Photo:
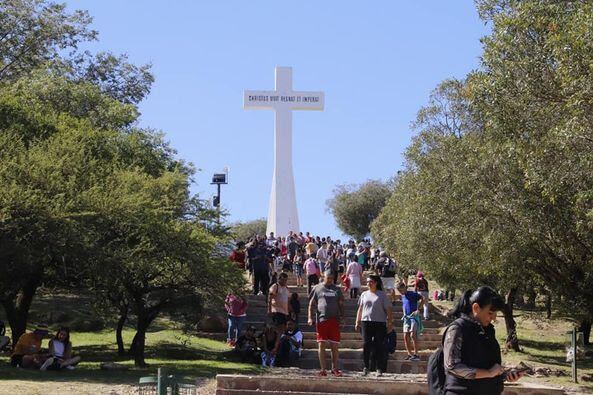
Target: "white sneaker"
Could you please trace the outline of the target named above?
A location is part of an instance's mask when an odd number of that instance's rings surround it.
[[[81,358],[78,356],[76,356],[74,357],[64,361],[60,364],[62,368],[71,367],[69,366],[74,365],[80,362]]]
[[[52,357],[50,357],[43,363],[39,369],[41,371],[46,371],[48,367],[52,365],[54,361],[54,358]]]
[[[75,370],[75,366],[70,365],[65,367],[67,368],[65,369],[71,370]]]

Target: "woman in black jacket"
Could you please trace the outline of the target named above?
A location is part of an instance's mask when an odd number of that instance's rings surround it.
[[[498,395],[503,392],[505,380],[512,382],[517,380],[523,375],[514,371],[506,371],[501,365],[501,356],[500,347],[495,337],[495,331],[492,323],[496,318],[497,312],[504,308],[504,300],[492,288],[484,286],[474,292],[466,291],[452,315],[459,316],[447,330],[443,347],[444,362],[446,375],[445,394],[450,395],[463,394]]]

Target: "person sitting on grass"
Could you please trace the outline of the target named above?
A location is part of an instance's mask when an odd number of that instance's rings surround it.
[[[79,363],[81,358],[78,356],[73,357],[72,352],[72,344],[70,341],[70,329],[66,327],[60,327],[54,338],[51,339],[49,343],[49,356],[41,366],[40,371],[51,370],[59,370],[66,369],[73,370],[75,365]]]
[[[9,337],[5,335],[6,330],[4,322],[0,320],[0,351],[4,351],[8,349],[8,344],[9,346],[10,341]]]
[[[257,348],[257,341],[255,333],[256,329],[254,325],[249,325],[246,329],[244,333],[237,340],[235,344],[235,351],[239,353],[242,362],[253,363],[259,363],[258,359]]]
[[[15,367],[20,367],[30,369],[36,369],[40,367],[46,359],[46,355],[41,354],[41,348],[42,340],[49,337],[49,333],[48,326],[44,324],[39,324],[33,332],[25,333],[20,336],[14,348],[11,358],[11,365]]]

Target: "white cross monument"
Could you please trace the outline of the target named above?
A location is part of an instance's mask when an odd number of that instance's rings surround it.
[[[292,110],[323,110],[324,104],[324,92],[292,91],[292,67],[275,67],[275,91],[258,91],[248,90],[244,92],[244,109],[270,109],[275,111],[275,135],[274,168],[267,223],[267,233],[273,232],[278,236],[286,236],[290,231],[299,232],[299,224],[294,182],[292,162]]]

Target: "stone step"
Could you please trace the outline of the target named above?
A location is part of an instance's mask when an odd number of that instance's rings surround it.
[[[363,343],[362,339],[351,340],[342,338],[340,342],[340,348],[349,349],[357,349],[362,347]],[[418,341],[417,346],[420,350],[433,350],[437,348],[441,345],[441,341],[427,341],[423,339]],[[311,339],[305,339],[304,341],[305,349],[317,349],[317,343],[315,338]],[[396,346],[396,350],[404,350],[405,348],[403,339],[398,339]]]
[[[342,344],[340,344],[339,355],[340,360],[348,361],[355,360],[355,362],[362,361],[363,359],[363,349],[349,349],[342,347]],[[317,350],[309,349],[303,349],[301,356],[301,360],[314,360],[318,361],[318,354]],[[407,352],[399,350],[394,353],[389,355],[389,360],[394,360],[403,361],[406,356],[407,356]],[[421,361],[427,361],[432,352],[428,351],[419,351],[418,355],[419,355]],[[326,354],[329,359],[329,352],[327,349]]]
[[[425,332],[419,338],[422,342],[432,341],[437,342],[441,342],[442,338],[442,335],[438,333],[434,333],[426,332],[429,329],[426,329]],[[357,332],[352,333],[341,333],[341,340],[356,341],[362,341],[361,333]],[[303,336],[305,341],[316,341],[316,336],[315,332],[303,332]],[[403,333],[399,332],[397,335],[397,339],[398,343],[403,341]]]
[[[424,333],[439,333],[442,328],[442,324],[437,321],[425,321],[424,324]],[[244,325],[254,325],[258,330],[266,324],[271,321],[266,317],[265,321],[263,318],[257,320],[247,317]],[[304,332],[315,332],[315,326],[310,326],[305,323],[304,318],[300,318],[300,329]],[[354,328],[353,324],[340,325],[341,333],[358,333]],[[394,326],[398,332],[401,332],[402,324],[401,320],[394,320]]]
[[[267,313],[267,309],[262,308],[258,310],[249,310],[247,314],[247,319],[257,320],[261,320],[269,318]],[[345,309],[344,313],[346,322],[354,322],[356,315],[356,310]],[[400,321],[404,313],[396,311],[392,313],[394,321]],[[427,327],[427,323],[433,322],[433,320],[423,320],[423,325]],[[307,312],[301,310],[300,316],[305,318]]]
[[[428,395],[428,390],[425,374],[387,374],[382,377],[376,377],[372,374],[364,378],[359,372],[352,372],[344,371],[344,377],[336,378],[331,376],[325,377],[316,377],[317,370],[298,370],[291,368],[289,369],[270,369],[267,374],[250,376],[242,375],[217,375],[217,395],[261,394],[296,394],[300,395],[331,394],[355,394],[360,395],[381,394]],[[513,384],[506,384],[503,395],[561,395],[565,392],[561,389],[520,382]]]
[[[400,374],[404,373],[425,374],[427,369],[427,361],[409,361],[389,359],[387,363],[387,372]],[[354,371],[361,372],[364,366],[362,357],[359,359],[339,359],[339,369],[342,370]],[[301,359],[296,362],[296,366],[303,369],[319,369],[319,363],[318,359]],[[329,351],[327,351],[326,354],[327,367],[331,366],[331,360]]]

